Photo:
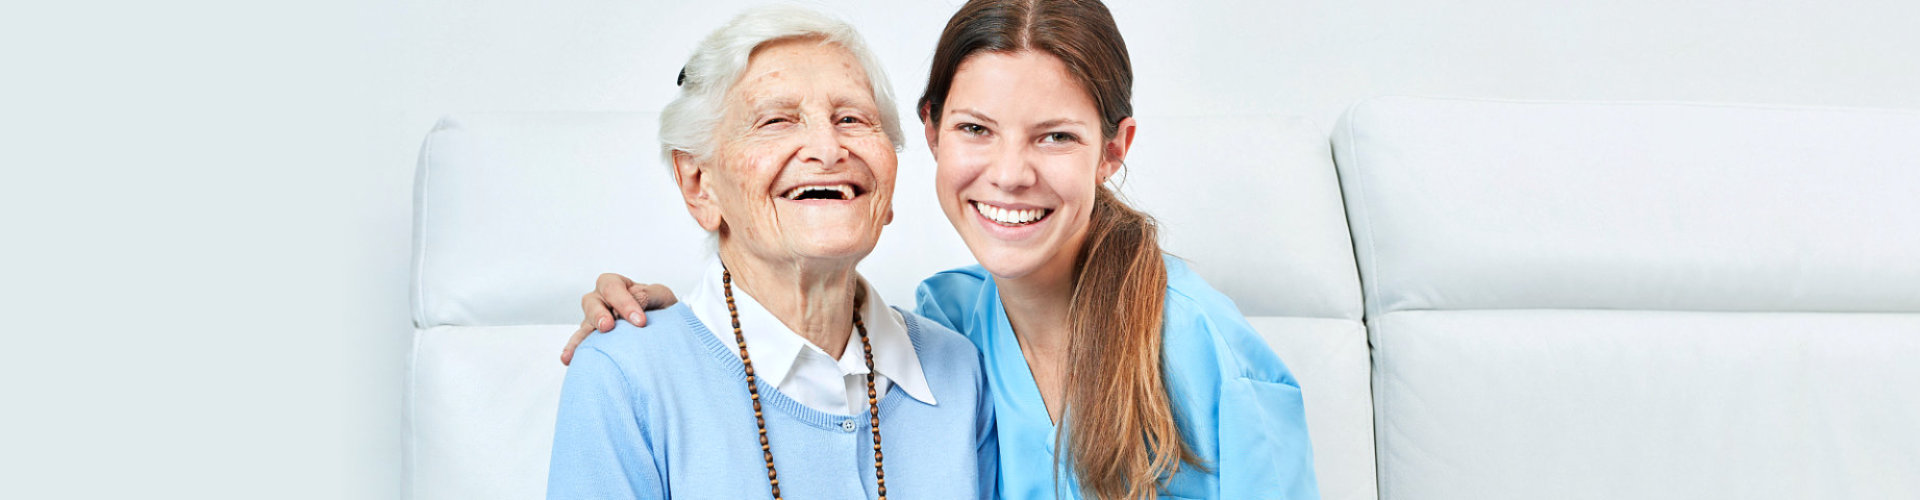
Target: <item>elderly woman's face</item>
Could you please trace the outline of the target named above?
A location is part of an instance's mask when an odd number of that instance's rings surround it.
[[[708,229],[723,231],[723,244],[768,260],[829,259],[859,260],[871,251],[889,218],[897,164],[895,148],[881,126],[881,115],[863,66],[850,52],[836,44],[805,39],[772,42],[756,49],[743,76],[728,93],[725,113],[716,129],[716,151],[699,161],[703,185],[718,219],[695,214]]]

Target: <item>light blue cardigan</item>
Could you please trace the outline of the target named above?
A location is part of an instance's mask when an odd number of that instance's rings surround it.
[[[1313,500],[1319,498],[1300,387],[1287,368],[1245,320],[1232,301],[1209,286],[1176,257],[1165,257],[1169,281],[1165,301],[1163,339],[1166,380],[1177,422],[1191,449],[1207,466],[1205,472],[1183,465],[1161,493],[1163,498]],[[992,276],[977,265],[939,273],[923,282],[918,292],[919,313],[965,334],[980,350],[992,385],[999,450],[999,495],[1005,499],[1080,498],[1071,471],[1055,469],[1054,428],[1004,311]]]
[[[548,497],[556,499],[747,499],[771,497],[742,364],[734,346],[724,345],[682,305],[648,313],[648,327],[636,328],[623,322],[610,334],[590,336],[578,349],[563,386],[550,467]],[[901,312],[937,406],[922,403],[895,386],[880,399],[881,432],[889,498],[900,499],[978,499],[992,496],[997,450],[987,389],[974,346],[944,326]],[[762,380],[757,384],[784,499],[876,499],[869,415],[832,415],[803,406]]]

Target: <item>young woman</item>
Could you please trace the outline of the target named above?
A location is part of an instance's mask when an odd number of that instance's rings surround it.
[[[1130,103],[1132,73],[1125,45],[1108,10],[1096,0],[972,0],[953,16],[942,34],[919,108],[928,144],[938,164],[936,187],[943,211],[980,264],[937,274],[921,283],[917,312],[966,335],[980,350],[993,398],[999,451],[999,495],[1003,498],[1318,498],[1298,382],[1225,297],[1157,246],[1155,222],[1116,198],[1106,182],[1122,165],[1137,129]],[[616,275],[602,275],[598,289],[582,300],[588,319],[573,341],[614,325],[611,313],[642,321],[641,309],[672,302],[671,292],[657,285],[641,286]]]

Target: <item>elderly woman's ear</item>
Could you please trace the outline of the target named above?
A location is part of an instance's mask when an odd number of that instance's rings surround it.
[[[691,155],[682,151],[673,151],[673,171],[677,185],[689,212],[701,227],[710,232],[718,232],[722,220],[720,210],[705,183],[704,171],[700,167],[700,162]]]

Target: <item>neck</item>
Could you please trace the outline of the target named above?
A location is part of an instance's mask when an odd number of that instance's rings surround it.
[[[824,262],[812,259],[774,260],[759,258],[748,252],[731,248],[723,242],[720,251],[721,258],[732,278],[732,287],[747,293],[792,331],[837,359],[841,356],[851,334],[856,295],[860,283],[853,262]]]
[[[1032,354],[1049,358],[1066,355],[1070,337],[1070,322],[1069,311],[1074,284],[1074,266],[1069,262],[1065,265],[1051,265],[1022,277],[1013,279],[995,279],[1000,292],[1002,305],[1016,334],[1024,347],[1032,350]]]

